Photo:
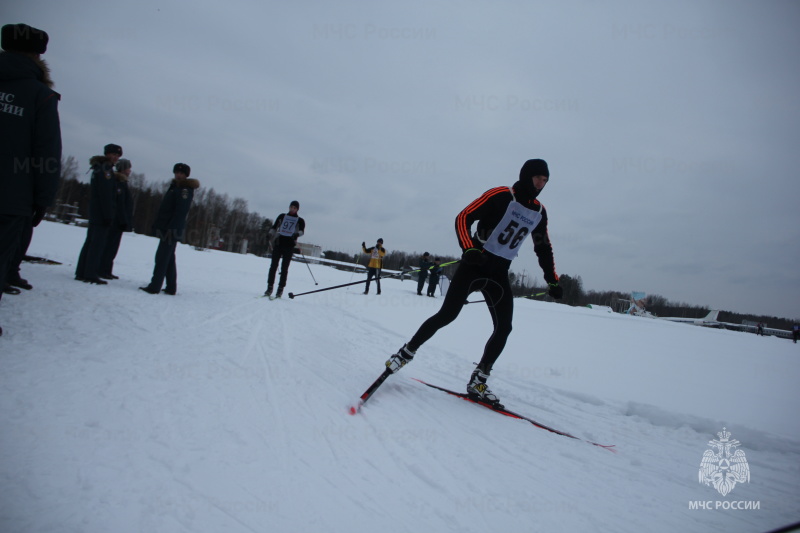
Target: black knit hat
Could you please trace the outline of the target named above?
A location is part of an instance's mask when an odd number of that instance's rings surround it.
[[[24,24],[7,24],[2,27],[1,33],[2,49],[6,51],[13,52],[44,54],[46,50],[49,39],[48,34],[43,31]]]
[[[189,177],[191,168],[190,170],[190,166],[184,163],[176,163],[173,168],[173,173],[182,172],[187,177]]]
[[[539,175],[544,176],[549,178],[550,175],[547,163],[541,159],[532,159],[525,162],[520,171],[520,175],[519,176],[520,180]]]
[[[298,201],[297,200],[293,200],[290,204],[290,207],[296,207],[298,210],[300,207],[300,205]]]
[[[123,155],[123,151],[121,146],[114,144],[107,144],[104,148],[104,154],[117,154],[121,157]]]

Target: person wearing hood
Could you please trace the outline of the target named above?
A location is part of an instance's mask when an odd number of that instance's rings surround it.
[[[120,159],[123,153],[121,146],[114,144],[109,144],[104,147],[104,154],[95,156],[90,159],[92,174],[90,186],[89,222],[86,239],[80,253],[75,275],[76,280],[99,285],[105,285],[108,283],[99,277],[103,255],[110,232],[116,216],[117,203],[116,182],[114,167]]]
[[[153,226],[153,232],[159,239],[159,244],[155,256],[155,265],[150,284],[139,289],[150,294],[159,294],[166,280],[165,294],[175,295],[177,291],[177,273],[175,252],[178,242],[185,242],[185,231],[188,214],[193,200],[194,192],[201,185],[197,179],[188,179],[191,171],[189,165],[182,163],[176,163],[173,168],[174,177],[162,201]]]
[[[19,252],[23,236],[40,223],[56,196],[61,169],[62,144],[58,106],[60,95],[52,89],[53,85],[48,66],[41,57],[46,51],[49,38],[46,32],[24,24],[8,24],[1,27],[0,43],[3,51],[0,55],[0,175],[0,287],[5,287],[11,264]]]
[[[510,188],[506,186],[492,188],[472,202],[457,215],[455,223],[456,235],[463,252],[462,258],[452,280],[440,310],[423,323],[413,337],[386,361],[386,367],[394,373],[412,360],[417,350],[441,328],[455,320],[471,292],[480,291],[484,297],[495,329],[485,346],[482,357],[466,386],[469,397],[495,407],[503,407],[497,397],[488,387],[486,383],[494,365],[501,353],[512,328],[513,300],[509,279],[509,266],[529,234],[532,238],[534,249],[553,298],[560,299],[564,293],[558,282],[552,247],[547,230],[547,212],[537,198],[550,179],[548,164],[543,159],[532,159],[525,162],[521,169],[518,181]],[[471,226],[477,222],[476,232],[472,233]]]
[[[115,180],[116,204],[115,219],[110,227],[99,270],[99,277],[103,279],[119,279],[119,277],[113,274],[113,265],[120,246],[123,232],[132,232],[133,205],[128,182],[132,169],[132,163],[127,159],[121,158],[116,164]]]

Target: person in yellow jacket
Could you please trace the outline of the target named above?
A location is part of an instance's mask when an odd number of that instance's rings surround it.
[[[365,242],[362,242],[362,252],[369,255],[370,257],[367,270],[367,280],[364,294],[368,294],[371,280],[372,280],[374,276],[377,287],[377,294],[381,295],[380,282],[380,275],[383,263],[383,258],[386,254],[386,251],[383,247],[383,239],[379,238],[375,246],[366,249]]]

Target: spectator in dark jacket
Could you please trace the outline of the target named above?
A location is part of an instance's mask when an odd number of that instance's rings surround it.
[[[422,257],[420,261],[420,265],[418,275],[417,295],[422,295],[422,289],[423,289],[430,269],[433,264],[430,260],[430,254],[427,252],[425,252]]]
[[[430,271],[430,277],[429,284],[427,292],[427,296],[431,297],[435,297],[435,293],[439,280],[442,269],[441,264],[441,260],[438,258],[436,258],[432,267]]]
[[[115,144],[109,144],[104,147],[104,155],[93,156],[90,160],[92,174],[90,186],[89,222],[86,239],[80,253],[75,275],[76,280],[99,285],[105,285],[108,283],[99,277],[101,262],[110,231],[116,215],[116,189],[114,171],[114,166],[119,160],[122,155],[122,148]]]
[[[3,25],[0,40],[3,51],[0,55],[0,288],[5,287],[10,265],[19,249],[21,237],[26,230],[39,224],[56,194],[61,167],[61,134],[58,110],[59,94],[52,90],[53,83],[49,76],[49,68],[40,56],[45,53],[49,38],[45,32],[23,24]]]
[[[200,185],[198,180],[188,178],[190,174],[190,166],[184,163],[178,163],[173,168],[174,178],[161,203],[153,228],[154,233],[159,239],[159,244],[156,252],[154,270],[150,284],[139,289],[151,294],[159,294],[166,278],[165,294],[175,295],[177,290],[177,274],[175,254],[177,243],[185,241],[185,234],[186,222],[193,198],[194,192]]]
[[[131,162],[127,159],[120,159],[116,165],[115,179],[116,195],[116,204],[115,219],[110,228],[99,269],[99,276],[104,279],[119,279],[113,272],[113,263],[119,249],[123,232],[132,232],[133,207],[128,184],[128,180],[132,170]]]

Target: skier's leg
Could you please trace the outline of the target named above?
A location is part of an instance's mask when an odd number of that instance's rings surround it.
[[[493,332],[485,346],[484,353],[478,366],[485,374],[489,375],[494,364],[502,352],[512,330],[513,312],[513,297],[508,277],[504,275],[490,281],[482,291],[493,322]]]
[[[460,313],[470,293],[480,289],[487,280],[482,275],[477,267],[461,264],[454,275],[453,280],[439,311],[424,322],[408,343],[409,348],[415,351],[434,335],[438,330],[454,321]]]

